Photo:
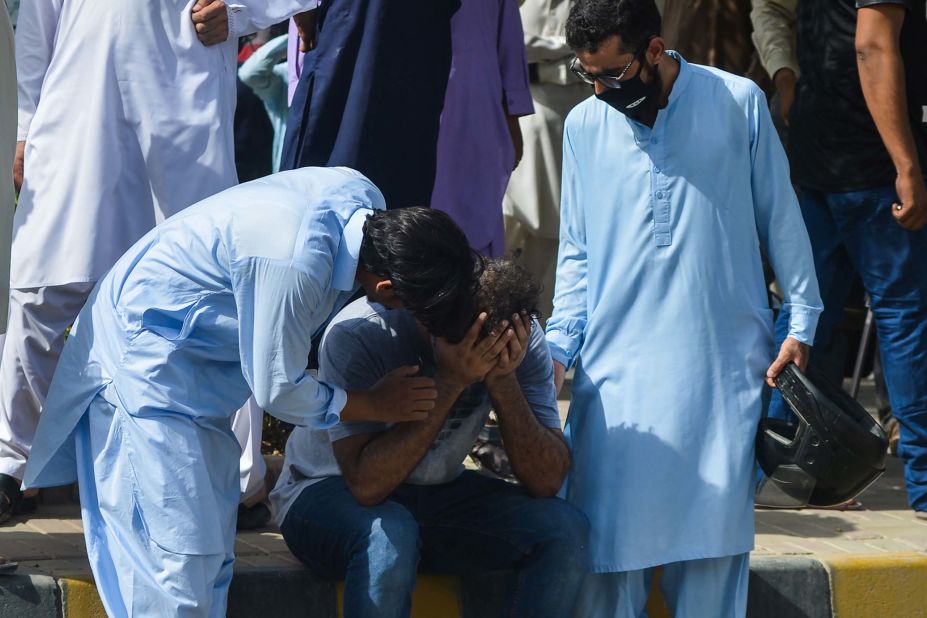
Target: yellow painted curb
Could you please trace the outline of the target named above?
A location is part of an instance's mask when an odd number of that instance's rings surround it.
[[[62,602],[63,618],[106,618],[106,614],[92,578],[66,578],[62,577],[57,580],[62,593]]]
[[[421,575],[417,577],[416,585],[413,594],[411,618],[459,618],[461,605],[459,578],[447,576]],[[344,581],[337,583],[337,614],[339,618],[343,618]]]
[[[895,553],[882,556],[844,556],[821,558],[829,576],[834,618],[871,618],[875,617],[910,618],[919,618],[927,615],[927,554],[915,553]]]

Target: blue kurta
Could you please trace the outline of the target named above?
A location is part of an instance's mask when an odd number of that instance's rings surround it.
[[[773,359],[772,317],[764,284],[760,247],[768,254],[791,309],[791,336],[810,344],[821,307],[808,237],[790,181],[787,161],[767,110],[765,96],[753,82],[710,68],[689,64],[671,52],[681,65],[666,108],[660,111],[653,129],[632,121],[596,97],[584,101],[571,112],[565,126],[561,233],[554,311],[546,334],[555,360],[576,368],[566,434],[573,448],[573,466],[564,489],[568,500],[586,512],[592,524],[592,568],[597,572],[629,571],[677,561],[732,555],[749,551],[753,545],[754,438],[760,416],[764,373]]]
[[[327,0],[321,3],[317,47],[304,55],[299,80],[291,101],[280,169],[314,166],[344,165],[361,171],[381,189],[389,207],[428,206],[435,179],[438,132],[451,61],[451,17],[459,6],[459,0]]]
[[[261,408],[290,423],[326,427],[336,424],[346,400],[346,392],[316,381],[305,371],[311,339],[352,295],[365,214],[385,207],[382,195],[372,183],[353,170],[309,168],[274,175],[224,191],[169,219],[138,241],[99,283],[79,317],[78,327],[66,344],[42,414],[24,481],[29,488],[75,482],[80,469],[82,502],[90,558],[102,593],[113,590],[113,583],[105,581],[107,572],[134,575],[147,569],[132,552],[147,552],[146,543],[137,548],[127,530],[142,533],[158,551],[199,556],[231,554],[233,549],[240,449],[230,429],[230,418],[252,392]],[[121,614],[119,603],[103,596],[111,613]],[[127,610],[139,609],[123,596]],[[94,487],[85,487],[89,469]],[[115,569],[104,568],[111,558]]]

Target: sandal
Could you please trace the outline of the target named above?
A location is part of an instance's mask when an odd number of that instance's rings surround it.
[[[10,561],[4,556],[0,556],[0,575],[5,574],[13,573],[18,567],[18,563]]]

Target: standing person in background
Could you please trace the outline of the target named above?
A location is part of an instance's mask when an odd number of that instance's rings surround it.
[[[522,156],[522,138],[518,119],[533,113],[521,21],[515,0],[464,0],[451,21],[452,57],[437,145],[437,169],[430,206],[447,212],[466,232],[472,247],[483,256],[500,257],[505,251],[502,201],[509,178]]]
[[[197,0],[190,10],[187,0],[130,0],[116,4],[84,0],[34,0],[21,6],[16,43],[19,84],[19,149],[22,186],[14,221],[11,263],[10,328],[0,367],[0,521],[9,517],[24,497],[19,488],[44,399],[64,342],[65,331],[79,313],[95,283],[131,245],[159,222],[193,203],[236,183],[231,118],[235,105],[235,58],[237,37],[278,22],[305,8],[307,0],[273,0],[254,5],[228,7],[220,0]]]
[[[256,50],[238,69],[239,78],[262,102],[273,130],[273,142],[271,160],[272,173],[279,171],[281,154],[286,130],[286,121],[288,110],[287,94],[288,84],[288,69],[286,61],[287,56],[288,36],[283,34],[268,41]]]
[[[826,348],[841,317],[855,272],[859,274],[871,300],[885,380],[893,411],[900,425],[899,455],[904,462],[909,503],[918,518],[927,519],[927,370],[927,236],[927,194],[923,169],[927,159],[927,23],[924,0],[754,0],[753,16],[757,45],[767,69],[774,77],[789,126],[789,150],[793,180],[799,188],[802,211],[811,241],[825,308],[814,344]],[[775,418],[790,419],[791,413],[781,397],[774,395],[768,414]],[[776,326],[780,340],[789,315],[784,310]]]
[[[571,0],[525,0],[520,7],[529,72],[530,89],[535,113],[518,119],[524,143],[522,161],[512,174],[503,203],[505,223],[506,250],[517,256],[518,261],[536,277],[543,287],[539,304],[541,315],[551,316],[560,222],[561,172],[563,126],[567,113],[582,100],[590,96],[589,88],[568,69],[574,56],[566,42],[565,27]]]
[[[678,53],[665,50],[659,14],[653,0],[576,0],[567,23],[567,41],[577,54],[575,69],[596,93],[571,111],[565,125],[562,218],[554,312],[546,328],[559,387],[569,366],[576,366],[566,432],[575,459],[564,488],[565,498],[590,516],[592,564],[577,615],[590,618],[643,615],[656,566],[663,565],[661,588],[673,615],[736,618],[746,614],[750,551],[754,545],[755,437],[763,406],[764,377],[768,383],[790,362],[804,367],[821,307],[807,237],[781,145],[773,129],[764,93],[750,80],[711,68],[689,64]],[[779,276],[790,312],[789,336],[775,352],[760,249],[765,250]]]
[[[438,131],[451,62],[451,18],[460,0],[324,0],[319,7],[296,20],[303,33],[303,46],[316,35],[315,47],[305,53],[300,78],[291,103],[281,169],[315,166],[348,166],[368,176],[383,192],[389,208],[429,205],[435,182]]]
[[[721,69],[734,74],[750,78],[766,91],[770,90],[772,85],[762,66],[751,38],[753,28],[750,20],[751,0],[664,0],[662,10],[664,36],[668,46],[682,54],[688,61]]]
[[[12,223],[15,204],[15,193],[12,174],[16,143],[16,129],[17,99],[13,28],[6,6],[0,12],[0,351],[3,347],[7,326],[7,316],[9,293],[9,264]],[[0,520],[1,522],[5,499],[0,493]],[[7,561],[0,555],[0,566]]]

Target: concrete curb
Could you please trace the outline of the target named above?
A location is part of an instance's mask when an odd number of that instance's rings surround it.
[[[845,556],[830,558],[823,561],[828,572],[834,618],[877,617],[918,617],[927,615],[927,555],[919,553],[902,554],[897,553],[880,556]]]
[[[751,618],[828,618],[832,617],[830,586],[828,576],[824,566],[817,560],[806,557],[780,557],[752,557],[748,597],[748,613]]]
[[[0,575],[0,618],[21,618],[25,616],[39,618],[58,618],[60,605],[59,592],[55,579],[49,576],[32,574],[12,574],[8,575]]]
[[[752,557],[747,615],[751,618],[864,618],[888,616],[902,618],[924,616],[927,605],[927,553],[896,554],[877,556],[839,556],[820,560],[804,556]],[[236,568],[229,594],[229,617],[280,616],[339,617],[344,586],[318,579],[301,567],[243,567]],[[0,576],[0,618],[101,618],[105,616],[95,587],[89,574],[53,576],[31,574]],[[501,615],[507,590],[512,581],[511,573],[502,572],[468,576],[462,578],[420,575],[413,599],[413,618],[488,618]],[[664,618],[670,615],[658,592],[653,594],[649,606],[651,618]]]

